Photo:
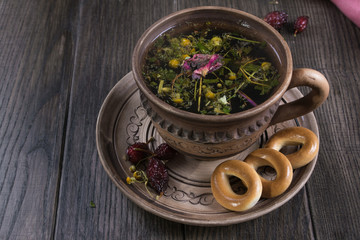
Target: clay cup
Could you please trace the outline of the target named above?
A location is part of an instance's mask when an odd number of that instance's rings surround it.
[[[329,91],[329,86],[325,77],[316,70],[303,68],[294,70],[290,49],[281,34],[261,19],[248,13],[235,9],[220,7],[197,7],[183,10],[173,13],[157,21],[144,32],[137,43],[132,55],[132,69],[133,75],[140,92],[142,105],[146,110],[160,136],[175,149],[183,154],[202,160],[211,160],[228,157],[237,154],[252,145],[270,125],[299,117],[312,111],[321,105],[327,98]],[[267,42],[267,48],[272,59],[280,74],[279,84],[273,91],[272,95],[265,102],[245,111],[228,115],[203,115],[182,110],[169,105],[156,96],[147,86],[142,75],[144,59],[151,44],[157,37],[169,29],[173,28],[180,32],[185,30],[189,22],[214,22],[231,31],[240,33],[255,40]],[[312,88],[310,92],[305,96],[292,102],[280,105],[281,98],[290,88],[305,86]]]

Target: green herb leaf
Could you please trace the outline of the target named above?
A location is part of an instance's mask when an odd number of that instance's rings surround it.
[[[90,205],[89,203],[90,208],[96,208],[96,206],[94,202],[92,201],[90,201]]]

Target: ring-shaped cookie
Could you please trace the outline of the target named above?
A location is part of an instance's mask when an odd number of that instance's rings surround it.
[[[244,211],[252,207],[257,203],[261,196],[262,190],[262,186],[261,181],[259,176],[254,169],[247,164],[242,161],[238,160],[227,160],[216,167],[212,175],[211,180],[211,186],[212,192],[217,202],[225,208],[235,211]],[[229,179],[230,176],[234,176],[240,179],[248,189],[244,194],[237,194],[232,190]]]
[[[285,146],[294,145],[292,146],[301,145],[301,148],[297,151],[293,153],[286,155],[292,165],[293,169],[299,168],[306,165],[315,158],[319,150],[319,142],[318,138],[315,133],[308,129],[303,127],[290,127],[281,130],[274,134],[269,140],[264,147],[267,148],[271,148],[279,151]]]
[[[273,149],[267,148],[261,148],[254,151],[248,155],[244,161],[246,163],[256,170],[261,167],[268,166],[272,167],[276,172],[276,178],[273,180],[268,180],[260,176],[263,188],[262,193],[262,198],[270,198],[278,196],[282,194],[290,186],[293,176],[293,169],[290,162],[285,155]]]

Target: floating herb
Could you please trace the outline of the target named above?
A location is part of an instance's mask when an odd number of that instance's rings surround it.
[[[207,23],[205,28],[188,33],[175,36],[171,35],[171,30],[158,38],[150,49],[146,58],[146,63],[143,70],[143,75],[148,85],[157,96],[169,104],[184,110],[202,114],[229,114],[239,112],[254,107],[263,102],[270,96],[272,90],[278,83],[279,74],[264,52],[267,43],[247,38],[238,34],[219,30],[211,27],[211,23]]]

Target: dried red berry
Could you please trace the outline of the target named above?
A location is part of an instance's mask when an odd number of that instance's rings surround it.
[[[138,142],[137,142],[127,148],[127,154],[130,161],[135,164],[139,162],[141,160],[149,156],[150,155],[150,151],[147,144],[146,143]]]
[[[280,30],[282,27],[287,21],[288,15],[286,12],[282,11],[274,11],[269,13],[265,16],[264,20],[273,27],[278,30]]]
[[[307,26],[309,17],[307,16],[301,16],[299,17],[298,17],[294,25],[294,29],[295,31],[294,36],[296,36],[296,34],[301,32],[305,30]]]
[[[167,170],[164,163],[160,160],[152,156],[149,160],[148,166],[146,172],[147,177],[150,185],[158,194],[164,193],[167,187],[169,179],[168,171]]]
[[[164,160],[168,160],[174,158],[176,154],[176,152],[171,146],[166,143],[162,143],[156,148],[154,152],[156,157],[159,159]]]

